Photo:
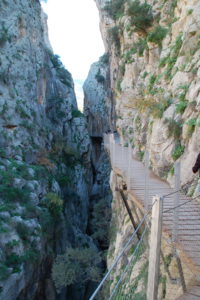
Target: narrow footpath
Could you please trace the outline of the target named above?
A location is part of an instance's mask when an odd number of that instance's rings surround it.
[[[200,260],[200,203],[197,201],[199,197],[195,199],[189,197],[180,192],[175,189],[171,188],[169,184],[159,178],[141,162],[133,158],[131,149],[120,145],[119,141],[116,141],[113,134],[104,135],[104,142],[105,148],[109,151],[111,160],[112,168],[115,173],[122,176],[128,187],[128,194],[137,206],[144,212],[152,203],[152,197],[158,195],[163,197],[163,237],[167,242],[175,247],[178,252],[181,262],[187,265],[188,269],[194,274],[197,281],[191,283],[190,287],[187,287],[187,293],[176,299],[183,300],[193,300],[200,299],[200,279]],[[182,274],[186,277],[188,274]]]

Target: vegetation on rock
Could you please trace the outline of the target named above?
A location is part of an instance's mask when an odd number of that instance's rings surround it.
[[[62,288],[75,283],[81,285],[85,282],[92,281],[98,281],[100,277],[100,270],[98,266],[101,262],[101,258],[98,252],[92,248],[67,248],[66,252],[62,255],[58,255],[54,263],[52,270],[52,276],[57,290],[60,292]]]

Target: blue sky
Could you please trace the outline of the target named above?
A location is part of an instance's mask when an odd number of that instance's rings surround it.
[[[101,37],[99,27],[99,17],[97,8],[94,0],[48,0],[46,3],[42,2],[43,7],[48,16],[49,37],[55,54],[58,54],[66,68],[71,72],[76,86],[76,91],[79,104],[81,108],[81,98],[83,97],[81,89],[81,84],[86,78],[91,64],[98,60],[99,56],[103,55],[104,51],[103,43]]]

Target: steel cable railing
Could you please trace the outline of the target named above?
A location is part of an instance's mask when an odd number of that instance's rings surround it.
[[[96,299],[95,298],[96,296],[102,287],[105,282],[108,278],[112,271],[119,261],[120,259],[124,254],[126,250],[130,244],[134,239],[135,238],[137,233],[141,227],[143,225],[149,214],[149,211],[142,219],[138,226],[134,232],[131,236],[130,238],[120,253],[117,257],[112,264],[110,268],[106,274],[103,278],[99,285],[95,291],[89,299],[90,300]]]
[[[129,261],[120,277],[120,278],[112,291],[112,292],[108,300],[111,300],[115,294],[119,286],[124,279],[126,274],[128,271],[128,270],[131,266],[131,264],[136,256],[136,254],[140,247],[142,242],[143,242],[145,234],[146,234],[148,228],[146,225],[145,228],[142,234],[140,239],[136,245],[136,247]]]
[[[101,289],[106,281],[109,277],[109,276],[114,268],[118,263],[120,259],[124,254],[126,250],[130,244],[134,239],[136,237],[137,233],[144,223],[148,217],[152,210],[152,208],[154,205],[156,201],[152,204],[151,208],[148,211],[144,216],[134,232],[133,233],[128,241],[120,253],[114,261],[109,269],[101,281],[97,288],[89,299],[90,300],[94,300],[98,293]]]
[[[166,193],[162,197],[164,201],[171,196],[175,196],[168,200],[163,211],[166,215],[168,212],[173,211],[173,221],[172,219],[173,226],[172,233],[173,247],[175,247],[175,241],[178,241],[179,231],[179,215],[178,208],[184,206],[191,202],[200,197],[199,195],[193,198],[188,199],[187,195],[182,196],[182,198],[177,194],[184,191],[185,195],[189,188],[196,186],[200,178],[195,178],[191,181],[187,182],[180,188],[180,162],[179,165],[179,170],[178,172],[175,166],[175,189],[168,193],[168,189],[163,183],[163,186],[159,188],[159,184],[152,182],[152,186],[148,183],[149,177],[147,173],[144,182],[140,182],[134,177],[141,176],[141,172],[144,172],[143,166],[141,171],[138,167],[142,164],[134,160],[130,154],[130,148],[124,149],[123,146],[115,143],[114,136],[112,140],[112,147],[109,142],[107,149],[111,150],[110,151],[112,166],[114,168],[120,168],[122,175],[127,183],[128,189],[129,190],[135,189],[144,190],[144,193],[138,192],[138,194],[144,201],[144,206],[148,209],[149,194],[148,194],[150,190],[162,190],[166,189]],[[109,300],[113,298],[121,283],[122,283],[131,264],[132,258],[131,258],[125,268],[113,290],[110,296]],[[133,166],[131,169],[129,164],[133,162],[132,167],[134,164],[134,176],[131,177],[129,173],[132,172],[133,175]],[[134,185],[136,182],[136,186],[131,186],[131,182],[134,178]],[[187,207],[192,211],[192,207],[195,205],[191,205]],[[148,170],[145,167],[145,172]],[[157,189],[156,184],[158,184],[158,188]],[[172,200],[174,197],[174,202]],[[149,214],[147,212],[146,216]],[[138,242],[139,246],[141,244]],[[95,298],[90,298],[91,300]],[[120,297],[116,299],[121,299]],[[146,191],[148,188],[148,192]]]

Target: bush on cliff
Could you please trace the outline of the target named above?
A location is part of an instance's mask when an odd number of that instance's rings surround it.
[[[168,31],[168,29],[163,27],[159,25],[155,27],[153,31],[149,33],[148,37],[148,41],[151,42],[155,43],[159,45],[161,47],[162,40],[165,38]]]
[[[53,265],[52,272],[52,277],[54,281],[57,291],[60,292],[62,288],[75,283],[79,283],[80,284],[89,281],[98,281],[100,278],[100,270],[98,266],[100,264],[101,260],[100,254],[91,248],[67,248],[66,252],[62,255],[58,255]]]
[[[125,0],[111,0],[113,1],[106,2],[104,9],[109,15],[109,16],[115,20],[122,16],[124,12],[124,6]]]
[[[131,18],[131,25],[135,26],[135,31],[146,31],[146,27],[147,28],[151,26],[153,22],[153,19],[152,6],[145,2],[141,4],[139,0],[135,0],[135,1],[129,3],[128,12],[128,14]]]

